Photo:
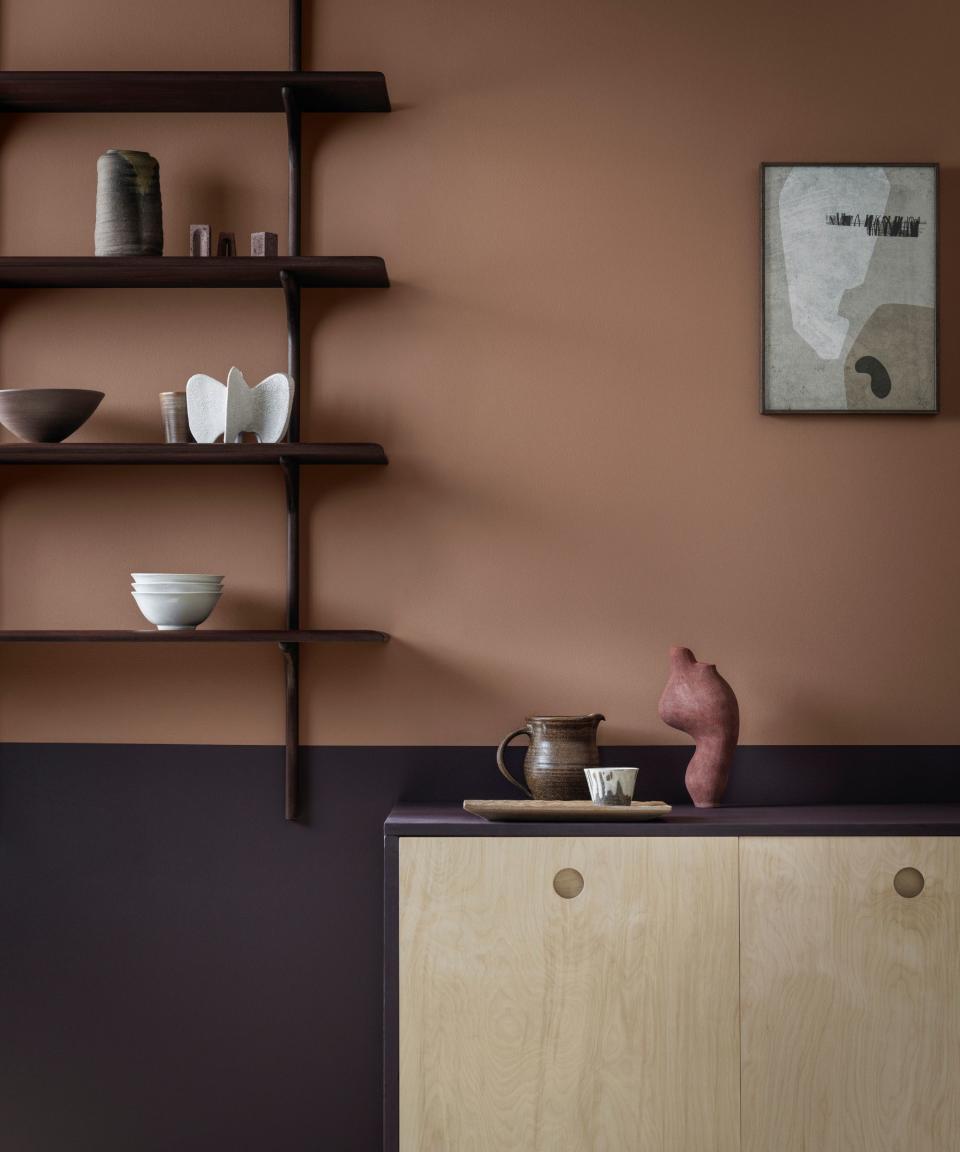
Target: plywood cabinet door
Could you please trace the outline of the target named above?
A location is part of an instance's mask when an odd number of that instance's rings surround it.
[[[743,1152],[955,1152],[960,1146],[960,838],[753,838],[741,840],[741,965]],[[916,896],[898,894],[894,881],[901,869],[914,869],[923,876],[923,890]],[[918,887],[916,874],[906,872],[898,883],[908,894]]]
[[[731,838],[477,838],[405,838],[400,841],[399,1008],[400,1052],[399,1148],[409,1152],[739,1152],[739,1095],[737,841]]]

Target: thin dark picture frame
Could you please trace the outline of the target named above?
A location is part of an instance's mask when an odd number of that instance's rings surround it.
[[[940,162],[872,162],[812,161],[779,162],[767,161],[759,165],[760,201],[759,229],[760,233],[760,411],[761,415],[797,417],[812,417],[824,415],[840,415],[858,417],[936,416],[940,410]],[[766,169],[793,167],[820,168],[923,168],[933,170],[934,224],[934,403],[933,408],[865,409],[832,408],[784,409],[767,407],[766,368],[766,265],[767,246],[766,225]]]

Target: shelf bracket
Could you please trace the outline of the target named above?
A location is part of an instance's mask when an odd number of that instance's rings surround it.
[[[284,806],[284,814],[287,821],[297,820],[299,805],[299,644],[283,642],[278,645],[284,658],[286,707],[285,714]]]
[[[286,310],[288,345],[288,373],[294,381],[294,393],[288,435],[289,441],[296,442],[300,439],[300,358],[301,336],[301,292],[299,283],[294,275],[284,268],[280,273],[280,280],[284,295]]]
[[[289,86],[284,86],[281,93],[286,119],[288,142],[289,176],[288,185],[288,255],[298,257],[301,253],[300,221],[301,217],[301,110],[295,89]]]
[[[300,626],[300,543],[299,522],[300,488],[299,479],[300,467],[299,463],[286,457],[281,457],[280,465],[285,481],[287,516],[287,589],[286,624],[287,630],[297,630]]]

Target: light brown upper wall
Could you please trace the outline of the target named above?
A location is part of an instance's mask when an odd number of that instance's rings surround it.
[[[383,69],[397,110],[390,117],[307,118],[306,252],[384,255],[395,284],[389,293],[306,294],[305,438],[381,439],[392,457],[389,470],[306,474],[308,624],[383,628],[395,636],[386,650],[305,650],[305,743],[492,743],[530,711],[605,711],[605,740],[659,743],[682,739],[655,718],[670,643],[684,643],[719,666],[741,697],[744,742],[957,743],[960,427],[953,373],[959,142],[954,54],[960,19],[939,1],[782,4],[592,0],[325,0],[309,7],[307,67]],[[770,418],[758,416],[758,162],[760,160],[940,161],[942,165],[942,415],[933,419]],[[284,537],[281,478],[270,470],[5,470],[0,478],[0,627],[140,626],[126,574],[138,568],[224,571],[228,588],[215,623],[269,625],[281,622]],[[145,148],[160,158],[168,254],[185,253],[188,223],[285,233],[285,138],[280,116],[31,116],[0,120],[0,251],[9,254],[91,253],[97,155],[109,146]],[[157,395],[199,370],[221,375],[235,362],[253,379],[284,365],[283,312],[279,292],[2,293],[0,297],[0,384],[103,386],[109,395],[78,439],[155,439]],[[272,650],[1,649],[0,739],[276,743],[283,737],[280,659]],[[167,0],[166,4],[5,0],[0,11],[3,68],[278,68],[286,65],[286,5],[265,0]]]

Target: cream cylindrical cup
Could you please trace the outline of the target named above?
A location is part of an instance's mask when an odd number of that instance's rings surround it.
[[[632,802],[638,769],[634,767],[591,767],[584,770],[592,802],[597,805],[608,806],[629,806]]]

